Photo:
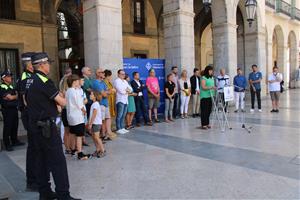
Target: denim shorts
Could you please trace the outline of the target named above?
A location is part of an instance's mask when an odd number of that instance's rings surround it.
[[[92,132],[95,133],[100,132],[101,128],[101,124],[93,124],[92,127]]]

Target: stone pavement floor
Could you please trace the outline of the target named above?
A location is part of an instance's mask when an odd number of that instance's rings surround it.
[[[79,161],[74,157],[66,156],[71,186],[70,190],[72,195],[86,199],[214,199],[300,199],[300,94],[300,90],[289,90],[282,95],[280,113],[270,113],[271,103],[269,97],[262,102],[263,112],[249,113],[249,107],[246,114],[234,113],[231,107],[228,117],[232,130],[220,131],[215,121],[212,130],[202,130],[196,129],[200,124],[200,118],[178,119],[174,124],[159,123],[152,127],[142,127],[133,129],[129,134],[119,137],[115,140],[106,144],[107,156],[99,159],[91,159],[84,161]],[[0,189],[13,193],[12,199],[38,199],[37,193],[25,192],[25,146],[12,152],[0,152],[0,185],[7,182]],[[252,133],[248,132],[241,127],[244,122],[248,126],[252,126]],[[85,152],[93,152],[94,148],[91,144]],[[89,137],[88,142],[92,144]]]

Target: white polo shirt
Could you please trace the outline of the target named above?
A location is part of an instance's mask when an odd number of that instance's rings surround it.
[[[114,87],[115,87],[117,92],[116,95],[116,103],[119,103],[120,102],[124,104],[128,104],[128,95],[126,91],[126,90],[131,88],[131,91],[132,89],[129,85],[127,81],[125,80],[123,80],[119,78],[117,78],[114,82]]]
[[[268,81],[278,80],[280,80],[272,83],[269,83],[269,91],[271,92],[275,92],[280,91],[280,82],[282,81],[282,77],[283,78],[281,73],[277,73],[276,75],[273,73],[268,76]]]

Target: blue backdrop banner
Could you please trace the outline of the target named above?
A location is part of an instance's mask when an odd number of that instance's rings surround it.
[[[160,91],[160,106],[158,110],[159,114],[164,112],[165,98],[164,86],[165,82],[165,60],[159,59],[142,59],[128,58],[124,58],[123,60],[123,64],[125,72],[129,75],[131,80],[133,79],[132,73],[137,71],[140,75],[140,80],[145,84],[148,73],[151,68],[153,68],[159,81]],[[148,105],[148,98],[146,88],[143,92],[144,97],[146,102],[146,105]]]

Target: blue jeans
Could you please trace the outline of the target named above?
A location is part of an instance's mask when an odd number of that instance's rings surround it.
[[[116,106],[117,113],[116,118],[116,126],[117,130],[119,130],[125,128],[125,117],[127,113],[127,110],[128,104],[124,104],[120,102],[118,102]]]

